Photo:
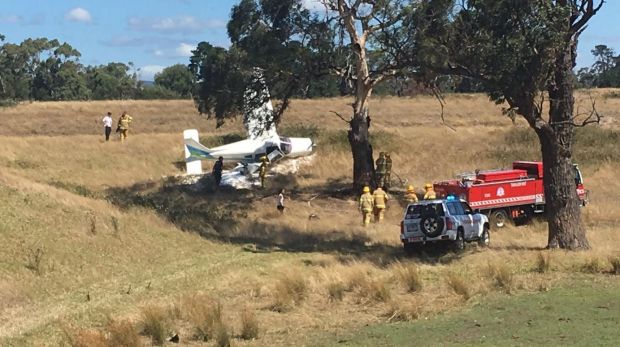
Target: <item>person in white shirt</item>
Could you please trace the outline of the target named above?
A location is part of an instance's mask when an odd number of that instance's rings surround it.
[[[281,189],[278,195],[277,200],[277,209],[282,215],[284,212],[285,207],[284,204],[284,196],[285,190],[283,189]]]
[[[103,120],[105,137],[106,141],[109,141],[109,139],[112,129],[112,124],[113,122],[112,117],[112,113],[110,112],[108,112],[106,116],[104,116]]]

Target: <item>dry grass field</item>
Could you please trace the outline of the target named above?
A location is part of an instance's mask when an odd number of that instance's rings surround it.
[[[217,130],[214,122],[198,115],[190,101],[151,101],[35,103],[0,110],[0,244],[0,346],[117,346],[160,345],[177,333],[183,345],[210,346],[320,345],[320,336],[345,334],[368,325],[427,319],[477,305],[488,296],[521,296],[571,284],[606,283],[619,289],[620,239],[617,223],[620,219],[620,98],[609,97],[611,90],[578,94],[579,110],[586,110],[593,95],[603,124],[578,130],[575,159],[580,164],[593,202],[583,210],[593,250],[576,253],[546,250],[546,224],[540,220],[522,228],[509,227],[492,233],[492,247],[483,250],[471,245],[464,253],[432,252],[405,258],[398,237],[401,208],[397,189],[384,223],[362,228],[354,199],[342,192],[349,186],[352,162],[344,135],[348,126],[330,111],[348,115],[350,99],[295,100],[280,126],[281,135],[314,137],[318,145],[312,164],[302,167],[297,175],[270,176],[268,190],[255,192],[196,190],[170,185],[164,177],[182,174],[182,129],[199,128],[204,143],[217,144],[244,133],[238,119]],[[391,152],[396,175],[419,188],[422,184],[479,168],[508,167],[513,160],[539,159],[537,140],[520,120],[514,124],[482,95],[447,95],[444,126],[439,118],[440,106],[433,97],[375,99],[372,104],[373,148]],[[99,119],[109,110],[116,117],[125,109],[135,118],[129,141],[104,143]],[[275,191],[282,186],[291,192],[286,215],[275,214]]]

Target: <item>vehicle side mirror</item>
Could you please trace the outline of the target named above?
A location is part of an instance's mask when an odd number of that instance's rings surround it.
[[[478,209],[476,209],[474,210],[473,211],[474,214],[479,214],[480,212],[480,210]]]

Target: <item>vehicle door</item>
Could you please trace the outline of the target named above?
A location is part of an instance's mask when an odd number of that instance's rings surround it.
[[[479,213],[475,213],[471,207],[469,206],[467,202],[461,201],[461,206],[465,214],[465,215],[469,216],[471,233],[469,238],[474,238],[478,237],[480,232],[482,228],[482,218]]]
[[[461,205],[458,201],[447,202],[447,206],[450,213],[451,217],[455,219],[459,225],[463,227],[464,235],[465,239],[468,239],[471,232],[471,216],[466,215]]]

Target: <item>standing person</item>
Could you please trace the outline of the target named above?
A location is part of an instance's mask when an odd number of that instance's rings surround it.
[[[385,152],[380,152],[379,158],[376,161],[376,176],[377,182],[376,182],[378,187],[383,187],[386,171],[386,167]]]
[[[259,159],[261,160],[261,164],[259,168],[259,175],[261,183],[261,188],[264,189],[265,187],[265,179],[267,170],[267,166],[268,160],[266,156],[263,156]]]
[[[122,143],[127,138],[131,122],[132,122],[132,116],[128,115],[126,111],[124,111],[119,119],[118,124],[117,130],[121,131],[120,132],[120,137]]]
[[[385,171],[384,182],[383,186],[386,191],[388,191],[390,187],[391,183],[392,160],[389,153],[385,153]]]
[[[360,198],[359,204],[359,208],[362,213],[363,220],[363,224],[366,228],[370,223],[371,217],[373,210],[374,204],[374,200],[369,187],[365,186],[363,189],[363,193]]]
[[[418,202],[418,198],[415,192],[414,186],[413,185],[409,185],[407,188],[407,193],[405,194],[405,198],[408,203],[416,203]]]
[[[104,126],[105,142],[109,141],[110,133],[111,135],[112,125],[113,121],[111,112],[107,112],[107,113],[102,120]]]
[[[284,198],[285,189],[281,189],[277,197],[277,210],[281,213],[279,214],[283,214],[285,209],[284,202],[285,196]]]
[[[387,202],[389,199],[389,197],[385,191],[380,187],[379,187],[373,192],[374,206],[375,218],[375,222],[381,222],[384,218],[384,214],[386,207]]]
[[[221,155],[215,163],[212,169],[212,175],[213,175],[216,187],[219,187],[221,180],[222,176],[223,164],[223,158]]]
[[[428,183],[424,186],[425,190],[424,200],[432,200],[436,199],[436,193],[433,188],[433,185],[430,183]]]

